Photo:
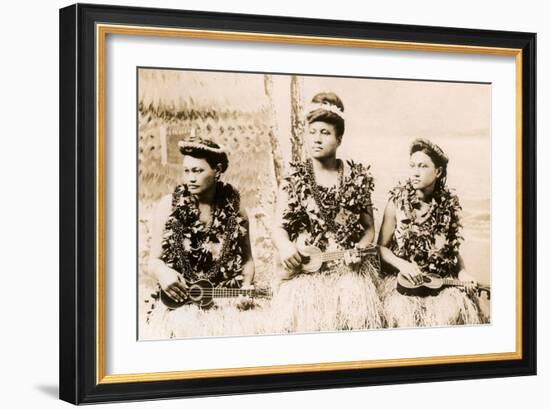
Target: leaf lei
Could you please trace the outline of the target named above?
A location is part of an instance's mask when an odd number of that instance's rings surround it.
[[[461,207],[457,196],[446,186],[435,192],[431,206],[426,216],[419,218],[414,211],[421,208],[421,201],[418,197],[415,189],[409,181],[404,184],[400,184],[390,192],[391,199],[404,214],[405,218],[398,221],[396,228],[400,234],[393,237],[392,250],[397,256],[416,263],[423,272],[430,273],[435,273],[443,276],[456,275],[460,245],[463,238],[460,231],[462,227],[460,220]]]
[[[283,189],[288,195],[287,207],[283,214],[283,228],[288,232],[290,240],[295,241],[300,233],[305,232],[310,233],[311,239],[305,244],[318,246],[323,252],[327,249],[329,242],[328,234],[333,234],[337,242],[344,248],[352,248],[363,236],[365,229],[360,222],[360,215],[368,210],[371,205],[371,194],[374,189],[374,182],[369,172],[370,166],[364,166],[349,160],[347,164],[350,170],[349,174],[343,178],[341,185],[329,188],[317,185],[318,202],[322,209],[322,215],[314,198],[314,187],[315,181],[309,175],[307,163],[303,162],[290,163],[290,173],[284,180]],[[336,226],[336,231],[331,230],[331,223],[327,223],[324,215],[334,221]]]
[[[216,196],[212,205],[213,211],[211,225],[205,226],[199,219],[200,214],[197,198],[189,192],[188,188],[184,185],[177,186],[172,196],[172,212],[166,222],[163,237],[161,259],[169,266],[184,275],[186,280],[193,281],[200,279],[208,279],[217,285],[228,287],[238,287],[242,284],[243,254],[243,243],[248,230],[246,220],[239,214],[240,204],[240,197],[237,191],[229,184],[217,181]],[[215,259],[211,251],[212,245],[217,245],[221,247],[219,258]]]

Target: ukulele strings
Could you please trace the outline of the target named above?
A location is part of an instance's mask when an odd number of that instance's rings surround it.
[[[373,245],[363,248],[352,249],[344,250],[339,250],[331,252],[324,253],[319,256],[323,261],[328,261],[335,260],[341,257],[347,252],[351,254],[358,254],[372,250],[378,247],[378,245]]]
[[[257,295],[259,292],[256,290],[204,290],[198,295]]]

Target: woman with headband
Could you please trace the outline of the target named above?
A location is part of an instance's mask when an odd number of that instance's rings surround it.
[[[248,220],[241,206],[239,192],[229,184],[219,180],[228,167],[228,156],[222,147],[207,139],[194,138],[179,142],[179,149],[182,155],[183,183],[177,186],[172,193],[162,198],[154,215],[149,263],[149,269],[157,279],[160,288],[169,303],[181,303],[188,297],[189,283],[207,279],[215,288],[235,289],[251,287],[254,274],[254,266],[250,246]],[[151,332],[162,333],[170,337],[178,337],[186,326],[192,325],[191,315],[199,320],[205,314],[194,305],[187,305],[171,310],[158,301],[158,296],[151,307],[148,323],[157,327]]]
[[[448,158],[440,147],[428,140],[418,139],[412,143],[410,150],[410,170],[408,180],[393,189],[386,207],[378,241],[382,258],[391,274],[385,278],[383,299],[384,311],[388,326],[393,327],[408,327],[471,324],[483,323],[486,319],[482,315],[475,294],[479,284],[468,274],[459,251],[461,241],[460,206],[458,197],[447,187],[446,181]],[[436,274],[444,278],[455,279],[465,283],[464,287],[446,287],[435,295],[421,296],[398,290],[398,273],[405,284],[404,288],[414,288],[422,285],[425,281],[426,274]]]
[[[373,279],[376,272],[356,253],[343,251],[370,248],[374,239],[374,227],[371,195],[374,185],[367,167],[350,160],[345,162],[337,157],[337,152],[345,131],[344,106],[337,94],[328,92],[315,95],[307,111],[304,140],[309,156],[307,160],[290,164],[290,171],[284,179],[278,194],[276,224],[273,235],[282,265],[279,288],[272,304],[278,328],[290,332],[372,328],[381,327],[380,305]],[[317,271],[309,272],[303,270],[312,256],[301,249],[313,246],[323,253],[342,254],[344,259],[335,258],[322,264]]]

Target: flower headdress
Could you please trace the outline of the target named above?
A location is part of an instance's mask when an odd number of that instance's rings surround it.
[[[182,154],[188,153],[189,151],[196,150],[202,150],[207,151],[218,154],[227,154],[223,146],[217,144],[210,140],[197,137],[193,137],[186,140],[179,140],[178,145],[179,149]]]
[[[181,140],[177,143],[181,154],[193,156],[194,153],[198,152],[202,153],[201,157],[207,156],[214,157],[216,161],[222,165],[222,174],[228,168],[228,156],[224,147],[208,139],[196,137],[192,137],[185,140]]]
[[[345,121],[344,113],[342,109],[341,109],[336,105],[325,102],[323,103],[311,103],[307,105],[305,110],[306,114],[307,115],[308,115],[313,112],[319,110],[327,111],[339,116],[341,119]]]
[[[446,167],[449,161],[448,157],[440,147],[436,144],[427,139],[422,138],[418,138],[413,141],[410,148],[411,154],[414,152],[423,148],[427,149],[433,153],[438,159],[441,165]]]

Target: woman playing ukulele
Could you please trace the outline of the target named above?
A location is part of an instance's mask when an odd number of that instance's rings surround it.
[[[386,277],[382,296],[387,324],[391,327],[408,327],[467,324],[476,324],[484,322],[475,294],[478,285],[466,270],[459,249],[462,238],[459,214],[460,206],[458,198],[446,185],[447,166],[448,158],[439,146],[427,140],[416,139],[410,149],[410,176],[404,184],[400,184],[392,190],[385,211],[378,242],[382,259],[392,274]],[[466,283],[463,289],[452,287],[442,289],[437,295],[425,297],[401,294],[397,287],[397,272],[413,286],[422,284],[424,274],[436,274],[445,278],[455,278]]]
[[[198,280],[207,280],[215,287],[239,289],[250,287],[254,276],[254,265],[251,253],[247,218],[240,204],[240,195],[230,184],[219,181],[221,174],[228,168],[228,157],[223,148],[209,140],[195,138],[178,143],[182,159],[183,183],[177,186],[173,192],[160,200],[153,217],[149,270],[157,279],[163,297],[176,304],[184,302],[189,296],[189,284]],[[194,305],[188,305],[172,310],[159,301],[160,291],[148,317],[148,325],[156,327],[150,331],[156,335],[164,334],[170,337],[177,337],[185,331],[187,327],[205,322],[204,312]]]
[[[299,251],[304,246],[314,246],[323,252],[370,247],[374,238],[374,228],[371,195],[374,185],[367,168],[352,161],[343,161],[336,156],[344,134],[344,105],[338,96],[333,93],[320,93],[313,98],[306,115],[307,128],[303,139],[310,157],[305,162],[290,163],[290,172],[284,180],[277,198],[277,221],[273,235],[282,265],[279,290],[273,301],[273,306],[277,328],[292,332],[371,328],[381,327],[380,304],[373,280],[373,269],[358,256],[346,252],[344,260],[325,263],[318,272],[304,272],[302,268],[308,257]]]

